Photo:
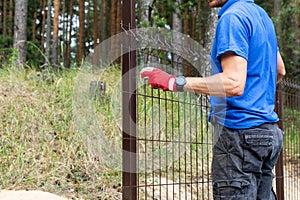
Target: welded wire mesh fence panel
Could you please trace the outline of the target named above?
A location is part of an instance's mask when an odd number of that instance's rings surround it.
[[[284,139],[283,159],[284,179],[284,195],[285,199],[289,200],[293,200],[300,199],[300,84],[289,79],[285,79],[282,83],[283,100],[283,104],[284,112],[283,110],[284,132],[285,132]]]
[[[123,144],[128,155],[123,153],[123,175],[123,199],[212,199],[211,174],[210,164],[212,157],[212,128],[208,122],[209,105],[207,96],[190,93],[175,93],[154,89],[140,80],[137,84],[137,90],[133,92],[136,80],[132,79],[134,86],[130,83],[130,76],[123,80],[125,85],[132,89],[133,97],[123,94],[123,128],[130,127],[128,132],[126,128]],[[294,200],[300,199],[300,84],[286,79],[281,84],[280,103],[280,118],[285,130],[283,156],[283,162],[279,163],[278,169],[279,175],[276,180],[276,187],[282,187],[283,199]],[[148,66],[160,68],[174,75],[200,76],[209,74],[206,66],[209,59],[205,59],[205,50],[198,48],[193,42],[185,46],[189,38],[184,39],[184,46],[180,43],[182,36],[172,40],[172,45],[168,44],[168,40],[161,40],[156,37],[150,37],[151,41],[147,46],[157,46],[171,48],[173,52],[183,49],[183,54],[179,51],[179,55],[166,51],[160,50],[162,48],[137,50],[137,60],[134,54],[123,57],[123,72],[125,67],[125,72],[132,70],[139,72],[142,68]],[[123,1],[122,26],[125,32],[135,37],[140,35],[130,29],[135,29],[135,0]],[[195,67],[203,67],[207,70],[201,73]],[[148,39],[151,34],[144,34],[143,41]],[[124,111],[129,109],[126,107],[129,101],[130,111],[127,115]],[[139,63],[136,70],[135,59]],[[198,52],[204,52],[201,56]],[[188,59],[183,59],[180,55]]]
[[[210,171],[210,165],[212,154],[212,129],[208,121],[209,106],[208,105],[208,97],[204,95],[198,95],[191,93],[180,93],[166,92],[159,89],[153,89],[148,85],[141,81],[137,91],[137,125],[138,173],[138,199],[212,199],[212,193]],[[154,67],[158,67],[172,74],[177,75],[185,71],[177,69],[183,66],[192,68],[192,66],[185,66],[189,63],[182,63],[173,61],[168,53],[163,51],[150,54]],[[139,53],[139,59],[143,63],[145,59],[149,59],[149,51],[144,50]]]

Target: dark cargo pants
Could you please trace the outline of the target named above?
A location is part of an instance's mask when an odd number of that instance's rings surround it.
[[[278,158],[283,142],[283,132],[278,128],[277,124],[264,124],[260,126],[248,129],[240,130],[231,129],[215,124],[214,127],[214,142],[212,168],[213,190],[214,200],[275,200],[276,198],[275,194],[272,188],[272,181],[274,177],[272,171]]]

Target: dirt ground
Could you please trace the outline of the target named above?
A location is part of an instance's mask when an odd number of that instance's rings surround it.
[[[3,200],[67,200],[67,199],[56,195],[51,193],[39,191],[28,191],[22,190],[20,191],[4,190],[0,192],[0,199]]]

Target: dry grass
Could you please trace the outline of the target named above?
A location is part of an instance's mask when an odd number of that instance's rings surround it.
[[[73,82],[77,73],[75,70],[54,75],[50,75],[46,73],[38,73],[33,70],[21,71],[17,72],[6,69],[0,69],[0,116],[1,120],[0,127],[0,168],[1,172],[0,181],[0,189],[16,189],[41,190],[50,192],[74,199],[119,199],[121,187],[121,173],[117,171],[107,170],[100,165],[97,160],[89,155],[80,135],[77,132],[73,121],[72,102]]]

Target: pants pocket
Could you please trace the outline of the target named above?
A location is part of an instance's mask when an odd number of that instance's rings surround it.
[[[217,200],[235,200],[248,199],[247,196],[249,188],[250,182],[249,182],[245,180],[220,180],[213,183],[213,189],[214,199]]]
[[[261,171],[262,165],[264,160],[268,155],[271,152],[273,144],[273,132],[269,130],[260,129],[255,129],[253,130],[249,130],[245,132],[244,133],[244,150],[243,165],[243,169],[244,171],[255,172],[260,173]]]

